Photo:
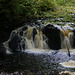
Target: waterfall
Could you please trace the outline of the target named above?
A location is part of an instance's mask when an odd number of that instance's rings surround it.
[[[42,50],[43,46],[43,41],[42,32],[37,30],[37,33],[34,40],[35,46],[35,48],[41,48]]]
[[[60,30],[60,34],[61,42],[61,49],[62,49],[66,48],[65,37],[64,31],[62,30]]]
[[[41,30],[40,31],[37,29],[36,28],[37,33],[34,38],[33,40],[33,28],[35,27],[28,27],[30,28],[26,31],[24,31],[23,36],[23,38],[24,36],[26,40],[26,44],[25,42],[27,49],[32,49],[36,48],[41,49],[48,49],[48,47],[44,39],[43,38],[44,36]]]
[[[28,27],[28,30],[26,27],[22,27],[12,31],[12,32],[8,41],[4,42],[4,46],[6,47],[7,51],[13,52],[20,51],[25,51],[25,49],[32,49],[30,50],[37,49],[48,49],[48,46],[46,42],[47,38],[46,37],[42,32],[41,29],[34,26],[35,27]]]
[[[74,34],[75,33],[71,32],[69,33],[69,37],[71,48],[73,48],[73,44],[74,38]]]
[[[44,39],[42,38],[44,37],[42,31],[38,31],[37,29],[37,33],[34,40],[35,48],[44,49],[48,49],[48,47]]]
[[[13,52],[20,51],[25,51],[27,49],[32,49],[30,50],[37,49],[50,49],[50,48],[54,50],[62,49],[66,49],[68,46],[69,49],[73,47],[74,43],[73,44],[74,38],[74,32],[68,30],[64,30],[61,28],[59,29],[58,27],[48,24],[50,25],[45,26],[44,28],[40,28],[36,26],[30,27],[31,26],[27,27],[29,26],[24,26],[15,30],[12,31],[9,39],[7,40],[9,41],[4,42],[4,46],[5,46],[7,53],[9,51]]]
[[[61,40],[61,48],[63,49],[67,48],[66,43],[67,41],[67,44],[70,50],[70,47],[71,49],[73,45],[74,33],[73,32],[65,31],[61,30],[60,36]]]
[[[26,48],[29,49],[33,49],[34,47],[33,38],[32,34],[33,36],[33,27],[29,27],[28,30],[27,30],[23,32],[23,36],[26,40],[25,45],[26,43]]]

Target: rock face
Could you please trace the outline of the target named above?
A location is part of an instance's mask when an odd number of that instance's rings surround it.
[[[8,45],[10,50],[13,52],[24,50],[25,50],[26,46],[25,48],[25,39],[21,36],[23,35],[23,31],[24,31],[28,29],[27,27],[23,27],[23,28],[16,30],[15,30],[11,33],[10,38],[8,41]]]
[[[21,52],[22,48],[25,49],[25,44],[24,41],[23,42],[21,42],[22,38],[19,36],[17,34],[12,37],[8,43],[8,44],[11,51],[15,52],[16,51],[20,50]],[[21,44],[22,43],[22,44]]]
[[[60,30],[55,27],[54,26],[49,24],[50,25],[45,26],[43,30],[43,33],[47,36],[48,40],[47,42],[49,47],[51,48],[49,49],[53,49],[57,50],[61,48],[61,44],[60,35]]]
[[[4,43],[5,46],[7,47],[7,49],[9,49],[11,52],[22,51],[28,48],[28,46],[27,46],[27,41],[26,40],[27,40],[27,38],[30,38],[29,41],[31,41],[32,44],[32,41],[34,41],[35,38],[35,36],[37,33],[36,29],[31,27],[30,32],[28,32],[29,29],[28,29],[28,26],[23,26],[23,27],[17,29],[17,30],[13,30],[9,38],[9,40]],[[31,31],[33,32],[31,33]],[[30,35],[31,35],[31,36]],[[29,37],[30,36],[30,37]]]

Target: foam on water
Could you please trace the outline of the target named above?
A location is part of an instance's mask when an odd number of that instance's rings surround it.
[[[35,49],[27,49],[24,51],[28,53],[39,54],[48,54],[52,52],[53,52],[53,50],[45,49],[39,49],[33,48]]]
[[[70,68],[75,68],[75,61],[71,60],[67,62],[64,62],[60,63],[62,66]]]

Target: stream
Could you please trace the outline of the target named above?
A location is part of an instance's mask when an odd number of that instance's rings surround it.
[[[26,26],[29,24],[24,24],[26,25],[15,30],[13,30],[8,40],[3,43],[3,44],[6,49],[6,53],[4,59],[1,59],[0,62],[0,67],[1,65],[0,70],[1,74],[0,75],[5,75],[3,74],[4,72],[13,73],[18,71],[19,72],[30,70],[32,72],[39,72],[40,75],[44,75],[46,74],[41,74],[40,72],[43,72],[48,73],[45,75],[47,75],[51,74],[52,75],[56,75],[55,73],[65,71],[75,72],[75,65],[74,67],[75,61],[75,31],[74,32],[75,28],[75,23],[73,22],[63,22],[63,18],[57,18],[53,19],[48,20],[51,21],[50,22],[46,22],[49,21],[46,19],[36,20],[38,21],[30,23],[29,22],[30,26]],[[68,52],[65,40],[67,40],[67,44],[70,52],[70,56],[69,57]],[[66,33],[66,32],[66,30],[70,30],[72,32]],[[62,64],[66,62],[67,63],[66,65]],[[21,74],[24,75],[29,75],[27,74]],[[71,61],[71,63],[69,63],[67,62]],[[19,75],[18,73],[14,75]],[[53,74],[50,73],[52,73],[52,72],[53,70]],[[63,32],[64,30],[65,32]],[[9,74],[11,75],[13,74]],[[58,75],[60,74],[56,74]]]

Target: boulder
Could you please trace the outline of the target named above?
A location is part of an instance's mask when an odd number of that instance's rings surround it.
[[[50,49],[52,49],[56,50],[61,49],[61,43],[60,34],[60,30],[56,27],[55,27],[52,25],[49,24],[47,25],[43,28],[43,34],[45,34],[46,35],[48,39],[47,42]]]
[[[29,28],[26,26],[22,27],[22,28],[18,30],[20,35],[23,36],[23,31],[25,31]]]
[[[12,52],[20,51],[25,49],[25,39],[21,37],[18,33],[13,32],[9,41],[8,42],[9,47]]]
[[[69,71],[63,71],[58,74],[60,75],[75,75],[75,74]]]
[[[33,36],[33,42],[35,37],[35,36],[37,33],[37,31],[34,27],[33,29],[33,33],[32,38]]]

